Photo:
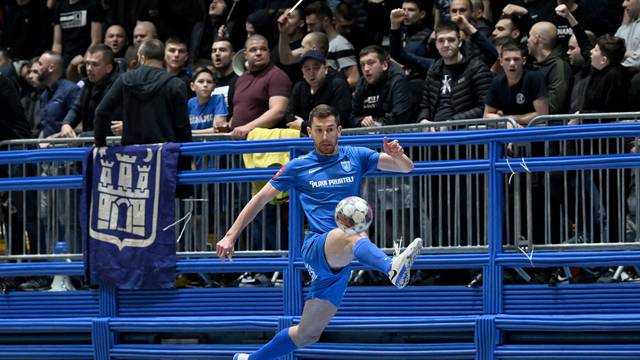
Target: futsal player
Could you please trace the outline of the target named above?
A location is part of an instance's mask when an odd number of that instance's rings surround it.
[[[365,147],[338,146],[338,139],[342,130],[338,113],[332,106],[319,105],[310,112],[308,132],[314,143],[315,150],[290,161],[248,202],[226,234],[216,245],[216,253],[222,259],[232,259],[236,239],[262,208],[280,192],[296,189],[308,221],[309,227],[302,246],[303,259],[312,279],[309,299],[305,303],[302,316],[299,324],[282,330],[268,343],[252,354],[236,353],[233,360],[271,360],[318,341],[322,332],[337,311],[347,287],[351,269],[350,264],[354,258],[365,264],[386,274],[392,283],[399,288],[405,287],[409,281],[411,267],[422,246],[422,239],[416,239],[401,253],[391,259],[370,241],[366,232],[351,236],[335,226],[334,213],[337,203],[345,197],[359,195],[363,175],[377,170],[407,173],[413,170],[413,162],[404,154],[404,150],[397,140],[389,142],[385,136],[383,143],[383,152],[379,153]]]

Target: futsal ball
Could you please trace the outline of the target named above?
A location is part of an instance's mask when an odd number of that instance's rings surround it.
[[[340,201],[336,207],[335,214],[335,222],[340,229],[349,234],[355,234],[363,232],[367,230],[371,223],[373,218],[373,212],[367,201],[357,196],[350,196]]]

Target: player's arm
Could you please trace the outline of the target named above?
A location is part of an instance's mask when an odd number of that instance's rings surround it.
[[[278,190],[268,182],[257,194],[252,197],[242,210],[223,238],[216,244],[216,253],[222,260],[226,257],[231,260],[234,250],[234,245],[237,238],[242,231],[255,217],[264,207],[267,203],[273,199],[280,191]]]
[[[413,161],[405,155],[402,147],[396,139],[389,143],[386,135],[383,140],[383,148],[384,152],[380,154],[377,168],[380,170],[407,173],[413,171]]]

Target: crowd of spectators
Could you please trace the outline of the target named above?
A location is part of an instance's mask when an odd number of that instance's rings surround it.
[[[385,0],[308,1],[289,12],[289,1],[195,0],[177,2],[96,0],[17,0],[5,2],[0,17],[3,26],[0,35],[0,73],[15,86],[20,102],[1,105],[12,110],[4,113],[1,140],[36,137],[92,135],[96,109],[118,77],[141,66],[138,51],[144,40],[161,39],[164,47],[164,70],[184,82],[192,129],[198,133],[230,132],[234,138],[244,139],[254,127],[288,127],[305,131],[307,113],[318,103],[330,103],[339,109],[344,127],[364,127],[422,122],[426,123],[507,115],[515,117],[522,127],[536,115],[568,113],[634,111],[638,107],[640,40],[640,0],[579,0]],[[127,131],[120,112],[111,113],[110,134],[120,135]],[[199,80],[194,75],[207,78],[210,74],[211,97],[196,96]],[[2,102],[15,102],[15,97],[6,96]],[[444,129],[433,125],[431,131]]]

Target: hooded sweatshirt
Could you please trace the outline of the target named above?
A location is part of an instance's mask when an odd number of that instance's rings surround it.
[[[547,83],[548,89],[549,114],[559,114],[566,113],[569,107],[570,91],[572,80],[572,74],[570,66],[564,59],[562,52],[559,48],[555,48],[543,61],[535,62],[534,66],[540,70],[543,74]]]
[[[138,69],[124,74],[117,79],[96,109],[94,126],[96,146],[106,146],[105,138],[110,127],[111,115],[122,105],[123,125],[122,145],[137,144],[147,144],[167,142],[191,142],[191,127],[189,122],[185,84],[177,78],[168,74],[165,69],[147,66],[143,66]]]

